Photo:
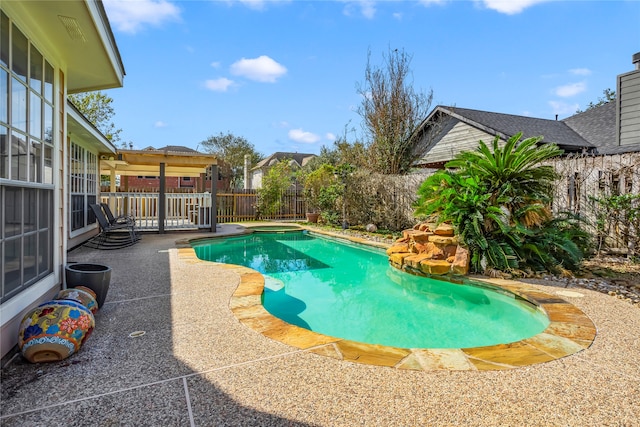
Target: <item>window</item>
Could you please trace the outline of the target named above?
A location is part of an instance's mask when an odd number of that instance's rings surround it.
[[[2,279],[2,295],[1,302],[6,301],[52,271],[52,233],[50,215],[53,210],[53,190],[5,186],[1,186],[0,192],[2,227],[2,264],[3,270]]]
[[[8,300],[53,271],[53,234],[54,166],[53,162],[54,144],[54,68],[4,12],[0,11],[0,264],[0,303]]]
[[[98,167],[97,155],[72,142],[69,154],[70,180],[70,227],[72,231],[81,229],[91,224],[95,223],[95,217],[91,215],[89,205],[96,203]]]

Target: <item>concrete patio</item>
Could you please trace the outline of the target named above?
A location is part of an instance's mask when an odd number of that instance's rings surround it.
[[[582,310],[597,326],[597,336],[590,348],[554,361],[512,369],[487,371],[457,370],[414,371],[347,362],[283,344],[266,337],[237,320],[229,305],[242,275],[235,269],[181,257],[176,242],[208,235],[200,233],[177,233],[161,235],[148,234],[135,246],[113,251],[78,248],[69,253],[69,260],[107,264],[114,268],[106,304],[96,314],[96,328],[79,353],[59,363],[30,364],[18,355],[2,370],[0,426],[84,425],[213,426],[279,426],[283,425],[344,426],[474,425],[479,426],[526,425],[564,426],[593,425],[640,426],[640,310],[628,303],[601,293],[578,288],[562,297]],[[536,287],[552,295],[567,290],[550,284]],[[238,232],[237,226],[225,223],[216,235]]]

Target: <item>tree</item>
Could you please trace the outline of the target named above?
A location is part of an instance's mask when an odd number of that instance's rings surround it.
[[[383,55],[384,65],[380,68],[371,65],[371,55],[369,51],[365,76],[365,83],[358,86],[357,91],[362,97],[362,103],[357,111],[363,119],[364,132],[367,138],[366,147],[368,152],[370,167],[378,172],[386,174],[406,174],[411,168],[413,163],[424,151],[416,145],[417,141],[411,137],[414,131],[428,114],[433,97],[433,91],[417,92],[412,87],[410,65],[412,57],[403,50],[389,49],[388,55]]]
[[[240,136],[236,136],[229,132],[226,135],[221,132],[217,135],[211,136],[206,140],[199,143],[206,152],[213,154],[224,161],[226,167],[221,170],[222,175],[229,178],[233,188],[239,188],[243,186],[244,168],[244,158],[247,154],[251,156],[251,165],[258,163],[263,157],[248,140]]]
[[[290,159],[283,159],[271,166],[263,178],[262,182],[262,186],[258,191],[258,206],[259,214],[256,216],[265,215],[269,216],[277,214],[280,210],[282,205],[282,197],[284,192],[292,187],[293,183],[293,171],[290,163]]]
[[[608,88],[603,91],[603,97],[600,97],[596,103],[590,102],[585,110],[578,109],[575,114],[577,114],[596,108],[605,104],[612,101],[616,100],[616,92]]]
[[[69,99],[76,107],[87,119],[91,123],[110,141],[115,144],[119,143],[122,129],[117,129],[112,121],[115,112],[112,105],[113,99],[100,91],[69,95]]]

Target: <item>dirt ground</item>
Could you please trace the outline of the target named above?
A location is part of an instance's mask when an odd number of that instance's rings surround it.
[[[632,262],[626,258],[616,257],[598,257],[584,261],[582,270],[578,275],[579,277],[592,278],[597,277],[608,281],[614,283],[631,286],[640,286],[640,262]]]

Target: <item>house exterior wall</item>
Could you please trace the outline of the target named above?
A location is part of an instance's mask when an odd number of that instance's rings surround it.
[[[135,189],[147,189],[150,191],[157,190],[160,185],[160,181],[159,177],[130,176],[126,178],[128,180],[127,184],[130,190]],[[165,184],[167,191],[181,188],[182,189],[197,189],[197,180],[201,179],[197,177],[165,177]],[[210,181],[209,186],[210,188]]]
[[[26,16],[21,15],[13,2],[1,2],[0,7],[10,23],[3,22],[3,38],[8,36],[10,28],[9,48],[13,51],[14,31],[21,33],[27,40],[31,52],[37,52],[51,69],[51,87],[43,90],[50,95],[42,94],[45,110],[50,109],[50,117],[40,118],[46,127],[41,134],[33,129],[40,125],[34,121],[31,111],[35,102],[39,103],[38,92],[32,92],[38,78],[29,71],[23,80],[12,66],[3,62],[2,73],[8,73],[11,88],[7,88],[8,93],[0,96],[12,101],[22,89],[26,91],[23,101],[27,106],[25,117],[15,117],[15,112],[0,118],[1,133],[5,143],[2,152],[18,156],[25,150],[24,157],[30,159],[25,177],[20,173],[14,174],[15,168],[19,168],[23,160],[17,157],[14,163],[6,163],[7,168],[0,175],[0,192],[3,198],[2,209],[7,209],[10,203],[15,207],[16,225],[22,229],[12,236],[6,231],[8,218],[5,211],[2,216],[4,232],[0,238],[2,273],[3,299],[0,305],[0,356],[7,354],[16,345],[19,326],[25,312],[38,304],[51,298],[60,288],[62,281],[62,266],[66,251],[65,199],[64,194],[64,135],[66,131],[65,109],[66,89],[65,72],[54,50],[48,48],[48,43],[32,32]],[[39,58],[29,55],[29,63],[32,67]],[[11,290],[17,284],[19,292],[14,294]],[[17,192],[22,195],[18,198],[8,196]],[[38,196],[34,199],[29,196],[35,190]]]
[[[206,179],[203,185],[204,173],[199,177],[165,177],[165,192],[202,192],[206,191],[211,192],[212,185],[210,179]],[[145,176],[126,176],[121,178],[120,185],[115,191],[130,192],[159,192],[160,182],[159,177]],[[217,190],[222,191],[228,188],[229,184],[229,179],[222,179],[217,181]],[[102,186],[102,192],[108,192],[112,191],[107,187]]]
[[[618,104],[618,145],[630,145],[640,143],[640,70],[633,71],[618,76],[617,90],[618,98],[617,100]]]
[[[258,189],[262,188],[262,180],[264,173],[263,169],[258,169],[251,172],[251,180],[250,178],[251,185],[250,189]]]
[[[121,84],[124,71],[103,10],[98,0],[78,0],[46,3],[46,10],[64,15],[67,11],[83,23],[83,30],[98,36],[80,47],[70,44],[64,29],[51,25],[52,18],[44,12],[44,3],[0,1],[0,82],[0,99],[5,100],[0,106],[0,237],[0,288],[2,292],[0,303],[0,357],[4,358],[16,345],[19,327],[24,314],[37,305],[54,297],[63,285],[64,271],[70,239],[69,224],[70,181],[67,100],[69,88],[73,85],[76,91],[92,88],[109,88]],[[87,54],[100,63],[100,68],[90,73],[82,73],[88,65]],[[97,154],[98,147],[93,147],[93,154]]]
[[[463,151],[468,151],[475,150],[478,145],[478,141],[481,140],[488,144],[494,139],[494,136],[473,127],[462,122],[458,121],[447,134],[442,137],[420,162],[424,164],[431,164],[449,161],[455,157],[455,155]]]

